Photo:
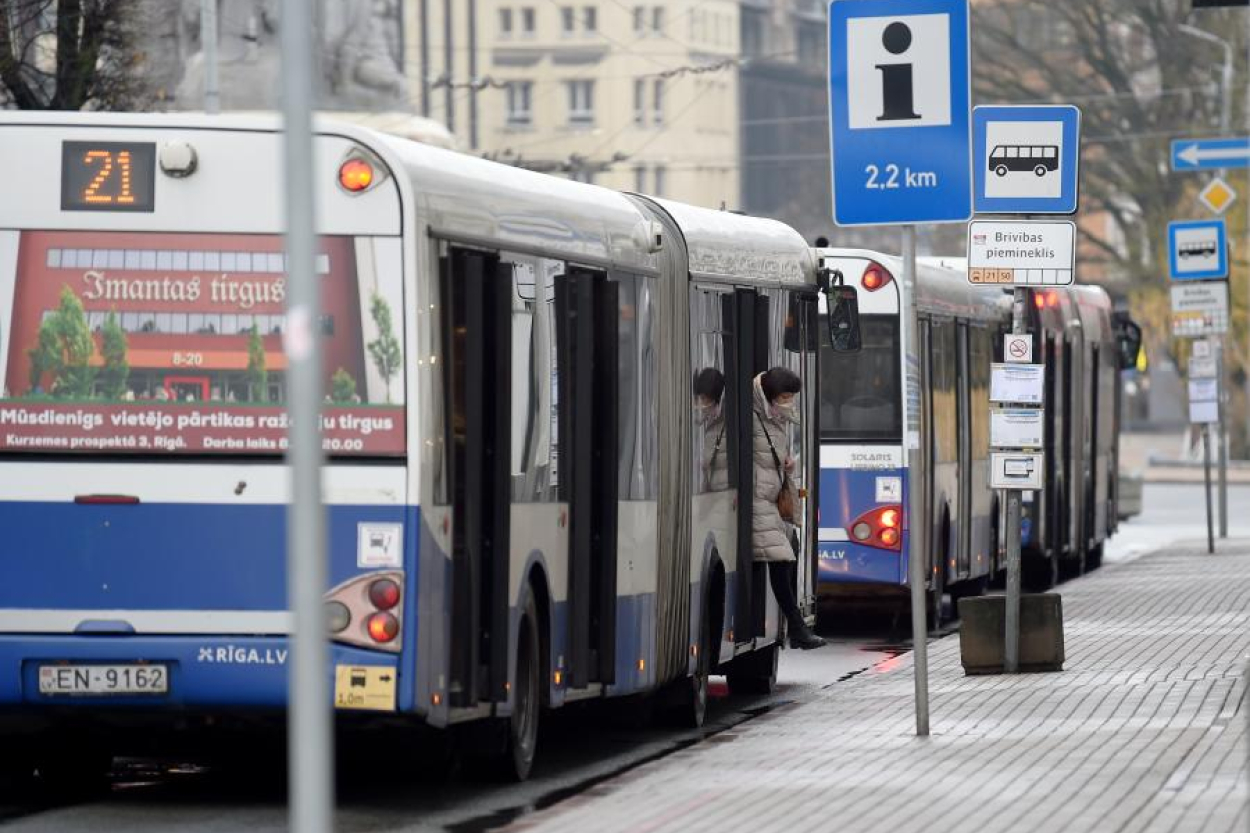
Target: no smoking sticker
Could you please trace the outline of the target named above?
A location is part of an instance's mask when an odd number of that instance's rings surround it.
[[[1004,340],[1004,349],[1003,354],[1005,362],[1014,363],[1032,363],[1032,335],[1005,335]]]

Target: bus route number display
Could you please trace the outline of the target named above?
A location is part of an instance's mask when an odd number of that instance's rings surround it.
[[[99,142],[65,141],[62,145],[61,184],[61,209],[69,211],[107,211],[154,212],[155,147],[153,143],[131,142]]]

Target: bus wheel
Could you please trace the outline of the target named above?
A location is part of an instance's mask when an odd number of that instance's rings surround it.
[[[734,661],[727,671],[727,680],[729,689],[732,694],[766,695],[775,692],[780,653],[779,644],[775,643],[765,648],[750,653]]]
[[[1003,177],[1007,174],[1008,170],[1006,166],[1002,164],[998,164],[994,169],[997,176]]]
[[[691,728],[701,728],[704,724],[707,710],[711,657],[709,649],[708,627],[705,616],[699,632],[699,644],[694,673],[688,682],[689,686],[682,706],[683,722]]]
[[[1044,176],[1047,172],[1046,166],[1039,165],[1034,168],[1034,172],[1036,176],[1040,177]]]
[[[537,608],[532,593],[527,591],[525,597],[519,624],[512,714],[508,721],[506,750],[502,760],[502,774],[510,780],[523,781],[527,779],[533,766],[537,746],[541,708],[541,657]]]

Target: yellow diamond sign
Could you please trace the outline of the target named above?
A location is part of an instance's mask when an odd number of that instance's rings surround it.
[[[1225,182],[1218,177],[1210,182],[1200,193],[1198,198],[1208,209],[1218,215],[1223,213],[1237,198],[1236,192]]]

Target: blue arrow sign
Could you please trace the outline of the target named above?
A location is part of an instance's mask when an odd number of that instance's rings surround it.
[[[1228,274],[1227,243],[1225,222],[1222,218],[1217,220],[1177,221],[1169,223],[1168,232],[1169,266],[1172,279],[1178,281],[1218,279],[1226,279]]]
[[[970,85],[968,0],[831,0],[829,18],[833,216],[837,225],[860,225],[964,222],[971,216]]]
[[[1173,140],[1171,144],[1171,160],[1172,170],[1176,172],[1228,168],[1250,168],[1250,138],[1246,137],[1237,138],[1203,139],[1185,139]]]

